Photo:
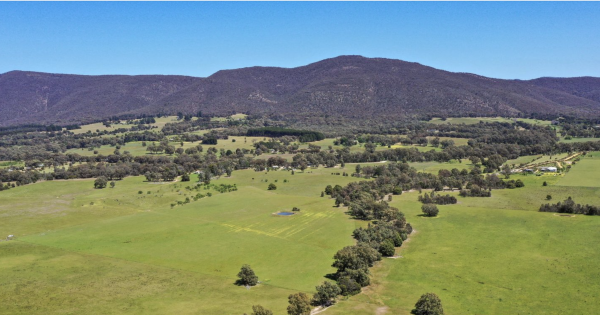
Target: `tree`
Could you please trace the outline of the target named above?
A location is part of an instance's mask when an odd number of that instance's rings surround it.
[[[415,315],[442,315],[444,314],[442,306],[441,301],[438,296],[434,293],[427,293],[423,294],[415,305],[415,309],[410,312]]]
[[[369,142],[365,144],[365,150],[370,153],[374,153],[376,149],[376,145],[371,142]]]
[[[270,183],[268,187],[268,190],[276,190],[277,188],[277,187],[274,183]]]
[[[333,305],[337,296],[341,294],[341,290],[337,284],[328,281],[324,281],[322,285],[316,287],[317,292],[313,295],[312,304],[316,306],[323,306],[327,307]]]
[[[422,205],[422,211],[425,215],[430,217],[434,217],[438,215],[439,211],[436,205],[432,204],[426,204]]]
[[[510,178],[511,173],[511,169],[509,165],[507,164],[505,164],[502,168],[501,173],[505,176],[505,180],[506,179]]]
[[[551,195],[547,195],[546,198],[546,200],[551,200],[552,198],[552,196]]]
[[[290,304],[287,308],[287,313],[290,315],[310,315],[311,309],[311,302],[309,296],[304,293],[300,292],[293,294],[289,295],[288,300],[289,304]]]
[[[97,178],[94,183],[94,188],[101,189],[106,187],[107,185],[107,178],[103,176],[101,176]]]
[[[543,186],[547,186],[547,182],[545,180],[543,183]]]
[[[354,295],[360,293],[361,289],[361,287],[359,283],[354,279],[350,277],[346,276],[341,276],[337,281],[338,286],[339,286],[341,291],[341,295],[347,296],[352,295]]]
[[[243,265],[240,271],[237,275],[239,278],[236,283],[239,285],[250,286],[255,286],[258,282],[258,278],[255,274],[253,270],[251,269],[250,265],[244,264],[246,265]]]
[[[254,305],[252,306],[253,312],[249,315],[273,315],[273,312],[270,310],[264,308],[263,306],[259,305]],[[244,315],[246,315],[245,313]]]
[[[116,184],[114,181],[111,181],[110,184],[111,188],[114,188]]]
[[[182,175],[181,181],[183,182],[190,181],[190,177],[189,174],[186,173]]]

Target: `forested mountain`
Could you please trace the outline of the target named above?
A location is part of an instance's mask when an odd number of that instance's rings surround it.
[[[27,123],[56,123],[85,122],[112,116],[128,114],[188,113],[225,114],[233,113],[297,115],[302,118],[317,115],[339,115],[351,118],[381,116],[397,118],[418,115],[444,115],[448,116],[471,115],[503,115],[516,116],[534,113],[547,114],[600,115],[600,78],[543,78],[532,80],[505,80],[489,78],[472,74],[447,72],[418,64],[397,60],[356,56],[341,56],[294,68],[256,67],[220,71],[206,78],[155,75],[133,76],[112,75],[100,76],[69,75],[14,71],[0,75],[0,125],[11,125]]]

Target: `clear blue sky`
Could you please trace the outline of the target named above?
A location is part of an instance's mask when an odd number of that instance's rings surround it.
[[[84,2],[35,3],[0,2],[0,73],[16,70],[82,74],[176,74],[196,76],[207,76],[219,70],[259,65],[293,67],[340,55],[356,54],[371,57],[382,57],[411,61],[450,71],[469,72],[492,77],[528,79],[543,76],[600,76],[600,3],[512,2],[453,3],[417,2],[240,2],[228,3],[216,2],[152,3]]]

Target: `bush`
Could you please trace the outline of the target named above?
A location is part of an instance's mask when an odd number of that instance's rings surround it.
[[[293,207],[292,211],[300,211],[300,209],[296,207]]]
[[[249,315],[273,315],[273,312],[270,310],[264,308],[263,306],[259,305],[254,305],[252,306],[253,312]]]
[[[415,305],[415,309],[410,312],[415,315],[442,315],[444,314],[440,298],[434,293],[427,293],[423,294]]]
[[[422,211],[425,215],[430,217],[434,217],[438,215],[439,211],[436,205],[432,204],[424,204],[422,207]]]
[[[543,186],[547,186],[547,182],[545,180],[543,183]]]
[[[524,187],[525,186],[523,182],[519,179],[517,181],[516,179],[515,186],[518,188]]]
[[[101,189],[106,187],[108,182],[106,177],[102,176],[99,176],[94,182],[94,188]]]
[[[181,180],[183,182],[185,182],[190,181],[190,177],[189,174],[185,173],[187,174],[183,174]]]
[[[345,276],[338,279],[337,283],[340,288],[341,292],[341,295],[347,296],[359,294],[361,290],[361,286],[353,279],[349,277]]]
[[[381,256],[389,257],[394,256],[395,252],[394,244],[389,240],[385,240],[387,241],[382,242],[379,248],[379,252],[383,255]]]
[[[276,190],[277,188],[277,187],[274,183],[271,183],[270,185],[269,183],[268,190]]]

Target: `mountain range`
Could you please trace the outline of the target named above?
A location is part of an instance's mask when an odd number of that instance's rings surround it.
[[[600,116],[600,77],[542,78],[530,80],[512,80],[496,79],[468,73],[455,73],[401,60],[355,56],[340,56],[296,68],[254,67],[219,71],[206,78],[166,75],[102,75],[96,76],[14,71],[0,74],[0,126],[34,123],[50,123],[61,124],[94,121],[109,117],[123,115],[191,113],[222,114],[235,113],[297,115],[308,117],[315,115],[338,115],[350,118],[381,117],[398,118],[420,115],[441,115],[445,116],[478,115],[526,116],[533,113],[544,114],[567,114],[579,116]]]

